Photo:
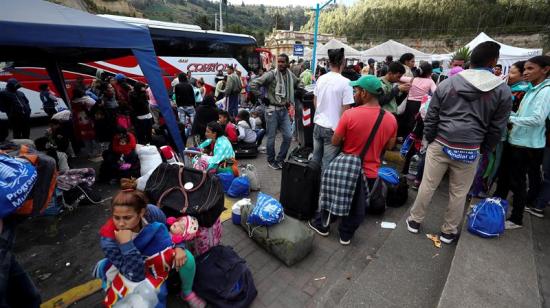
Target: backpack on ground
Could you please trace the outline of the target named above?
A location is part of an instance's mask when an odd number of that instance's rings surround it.
[[[305,258],[311,251],[313,247],[314,232],[303,223],[296,219],[288,216],[282,221],[272,226],[264,226],[252,225],[248,223],[248,218],[254,207],[251,203],[241,205],[241,225],[244,229],[254,241],[268,252],[283,262],[286,266],[291,266]]]
[[[407,202],[408,198],[408,192],[409,186],[406,177],[400,177],[398,185],[393,185],[387,184],[387,190],[386,205],[389,207],[393,207],[395,208],[403,206]]]
[[[240,176],[235,178],[234,178],[227,192],[228,197],[237,198],[247,197],[250,193],[250,183],[248,177],[244,176]]]
[[[372,215],[380,215],[384,213],[386,208],[386,201],[388,193],[387,183],[379,177],[378,177],[372,187],[372,188],[368,187],[368,184],[365,184],[366,188],[368,188],[366,207],[366,212]]]
[[[475,205],[468,215],[468,231],[473,234],[486,238],[497,237],[504,233],[506,216],[509,201],[498,198],[486,198]]]
[[[193,285],[193,290],[202,298],[214,307],[223,308],[241,308],[249,307],[257,295],[257,291],[253,279],[252,275],[244,260],[229,246],[217,246],[212,248],[207,252],[196,258],[196,272]]]

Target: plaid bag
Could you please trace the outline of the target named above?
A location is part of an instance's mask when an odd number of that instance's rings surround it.
[[[362,173],[362,165],[363,159],[374,138],[384,116],[385,112],[381,107],[379,115],[360,155],[340,153],[329,165],[322,175],[321,181],[320,200],[320,205],[321,213],[327,213],[338,216],[348,216],[350,211],[358,178]]]

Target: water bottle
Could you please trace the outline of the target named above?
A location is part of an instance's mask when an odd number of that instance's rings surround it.
[[[418,173],[418,165],[420,158],[418,154],[415,154],[411,159],[408,171],[408,178],[414,180],[416,177]]]

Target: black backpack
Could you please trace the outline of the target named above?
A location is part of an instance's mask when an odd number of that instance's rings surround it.
[[[214,307],[225,308],[232,308],[249,307],[257,295],[257,291],[253,279],[252,275],[246,264],[246,261],[237,255],[231,246],[214,246],[207,252],[201,255],[196,258],[196,272],[193,285],[193,290],[202,298]]]
[[[386,201],[387,206],[396,208],[403,206],[407,202],[408,198],[408,193],[409,185],[405,176],[400,177],[400,182],[396,185],[387,185],[388,189]]]

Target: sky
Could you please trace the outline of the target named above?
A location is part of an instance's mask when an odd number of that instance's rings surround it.
[[[245,5],[250,3],[251,5],[258,4],[256,5],[262,4],[272,6],[285,6],[296,5],[298,2],[302,6],[314,6],[318,3],[323,4],[328,0],[299,0],[301,1],[291,0],[229,0],[230,3],[234,5],[240,5],[244,1]],[[337,0],[337,4],[351,5],[358,0]]]

